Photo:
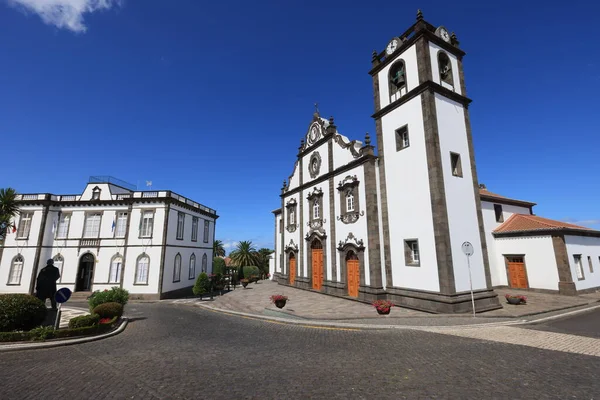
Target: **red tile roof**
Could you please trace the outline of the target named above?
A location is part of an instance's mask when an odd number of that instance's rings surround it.
[[[492,232],[495,233],[524,232],[555,230],[565,229],[580,230],[591,232],[596,232],[592,229],[560,221],[553,220],[533,215],[517,214],[513,214],[501,225]]]
[[[496,200],[500,202],[517,203],[519,203],[525,205],[530,205],[532,206],[537,204],[535,203],[534,203],[526,201],[514,199],[499,195],[491,192],[486,189],[481,188],[479,189],[480,197],[484,200]]]

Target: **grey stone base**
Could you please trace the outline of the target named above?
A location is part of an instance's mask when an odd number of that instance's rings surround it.
[[[310,278],[302,277],[296,277],[294,286],[303,289],[312,289],[310,280],[308,279]]]
[[[576,295],[577,293],[576,287],[574,282],[559,282],[559,294],[564,295]]]
[[[323,283],[322,290],[323,293],[338,296],[345,296],[347,295],[347,291],[346,284],[341,282],[328,281],[324,281]]]
[[[433,292],[428,292],[396,287],[389,287],[387,290],[387,299],[400,306],[417,310],[433,313],[465,313],[472,312],[472,305],[470,292],[464,292],[451,295],[447,295]],[[474,292],[475,309],[478,313],[502,308],[497,295],[493,290],[479,290]]]
[[[513,289],[519,291],[525,291],[538,293],[553,294],[559,294],[559,290],[544,289],[532,288],[523,289],[521,288],[511,288],[510,286],[506,285],[498,285],[493,287],[494,289],[498,288],[499,289],[506,289],[510,290]]]
[[[387,294],[383,287],[376,287],[360,285],[359,288],[359,298],[361,301],[371,303],[376,300],[381,299],[387,299]]]
[[[131,294],[130,292],[129,299],[130,300],[159,300],[162,298],[157,294],[151,294],[153,293],[145,294]]]
[[[288,280],[288,276],[280,273],[276,273],[275,275],[274,273],[274,281],[275,281],[280,284],[287,284]]]
[[[600,286],[590,288],[586,289],[576,290],[575,282],[559,282],[559,290],[543,289],[536,288],[518,289],[514,289],[521,291],[527,291],[536,293],[557,294],[570,296],[574,296],[584,294],[594,293],[600,291]],[[494,288],[512,289],[506,285],[497,285],[499,286],[494,286]]]
[[[580,294],[585,294],[594,293],[600,291],[600,286],[596,286],[598,287],[594,287],[586,289],[578,290],[577,292],[578,296]]]
[[[193,285],[188,287],[187,287],[170,291],[167,292],[163,292],[160,297],[160,299],[169,299],[186,297],[193,296]]]

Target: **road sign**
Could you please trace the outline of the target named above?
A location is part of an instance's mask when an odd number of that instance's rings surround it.
[[[64,303],[69,300],[70,297],[72,293],[70,289],[66,288],[62,288],[57,291],[55,295],[55,299],[57,303]]]
[[[468,257],[473,255],[474,253],[474,249],[473,245],[469,242],[467,241],[462,244],[462,250],[465,255],[468,256]]]

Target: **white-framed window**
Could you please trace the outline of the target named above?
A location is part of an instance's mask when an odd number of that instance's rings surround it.
[[[581,255],[573,255],[576,269],[576,272],[578,280],[582,280],[585,279],[584,272],[582,264]]]
[[[293,208],[291,211],[290,209],[289,220],[290,225],[295,225],[295,211]]]
[[[11,285],[20,285],[23,268],[24,260],[23,256],[19,254],[12,261],[9,275],[8,284]]]
[[[83,238],[97,238],[99,237],[102,213],[96,212],[94,213],[90,213],[86,214],[84,229],[84,233]]]
[[[177,229],[176,238],[179,240],[183,240],[184,235],[184,231],[185,215],[183,212],[178,212],[177,225]]]
[[[140,229],[140,237],[144,238],[151,237],[152,237],[153,229],[153,225],[154,211],[152,210],[146,210],[142,212],[141,226]]]
[[[92,191],[92,200],[100,200],[100,196],[101,190],[99,187],[95,187]]]
[[[320,205],[319,200],[315,200],[313,204],[313,219],[319,219],[320,217]]]
[[[210,221],[206,220],[204,222],[204,230],[203,241],[204,243],[208,243],[209,241],[209,222]]]
[[[61,239],[67,238],[70,224],[71,214],[69,213],[63,213],[65,214],[61,214],[58,224],[58,226],[56,234],[56,238]]]
[[[17,232],[17,239],[27,239],[29,235],[33,216],[33,212],[22,212],[20,215],[20,219]]]
[[[116,217],[115,236],[117,238],[121,238],[126,236],[127,224],[128,213],[126,212],[118,212]]]
[[[591,256],[588,256],[588,262],[589,268],[589,272],[592,273],[594,272],[593,267],[592,259]]]
[[[180,281],[181,273],[181,256],[179,253],[175,256],[174,263],[173,282],[178,282]]]
[[[53,258],[54,262],[54,266],[59,269],[59,272],[60,276],[58,282],[61,283],[62,281],[63,270],[64,262],[64,258],[59,254]]]
[[[150,261],[147,255],[144,254],[139,257],[137,261],[136,266],[135,284],[148,284],[149,264]]]
[[[405,241],[405,259],[406,265],[411,266],[420,266],[420,255],[418,241],[417,239],[410,239]]]
[[[202,272],[207,272],[207,256],[205,253],[202,258]]]
[[[190,256],[189,265],[189,274],[188,276],[190,280],[195,278],[195,270],[196,258],[195,254],[193,254]]]
[[[121,277],[122,265],[123,259],[120,255],[116,255],[112,260],[111,262],[109,276],[109,283],[120,283]]]
[[[408,126],[406,125],[396,130],[396,147],[397,151],[399,151],[408,147],[409,147],[410,143],[409,137]]]
[[[412,260],[414,263],[418,263],[420,260],[419,255],[419,251],[418,242],[414,241],[411,244],[411,252]]]
[[[349,212],[353,212],[354,210],[354,204],[355,202],[354,195],[351,191],[347,193],[346,198],[346,211]]]
[[[198,217],[192,217],[192,227],[191,240],[193,241],[197,241],[198,235],[198,224],[199,220]]]

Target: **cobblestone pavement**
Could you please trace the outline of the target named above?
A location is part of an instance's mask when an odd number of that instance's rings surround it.
[[[0,356],[0,393],[3,400],[22,399],[299,399],[507,399],[600,399],[599,357],[582,355],[416,330],[364,331],[341,329],[318,329],[308,326],[280,324],[226,315],[199,308],[164,303],[154,304],[130,303],[125,312],[133,320],[122,334],[104,340],[73,346],[6,353]]]
[[[597,310],[576,315],[569,318],[545,322],[538,324],[528,326],[529,329],[539,330],[577,335],[600,339],[600,309],[595,309]]]
[[[61,313],[60,324],[60,328],[67,328],[69,323],[70,319],[78,316],[90,314],[87,310],[83,309],[73,308],[65,306],[66,307],[62,307]]]

